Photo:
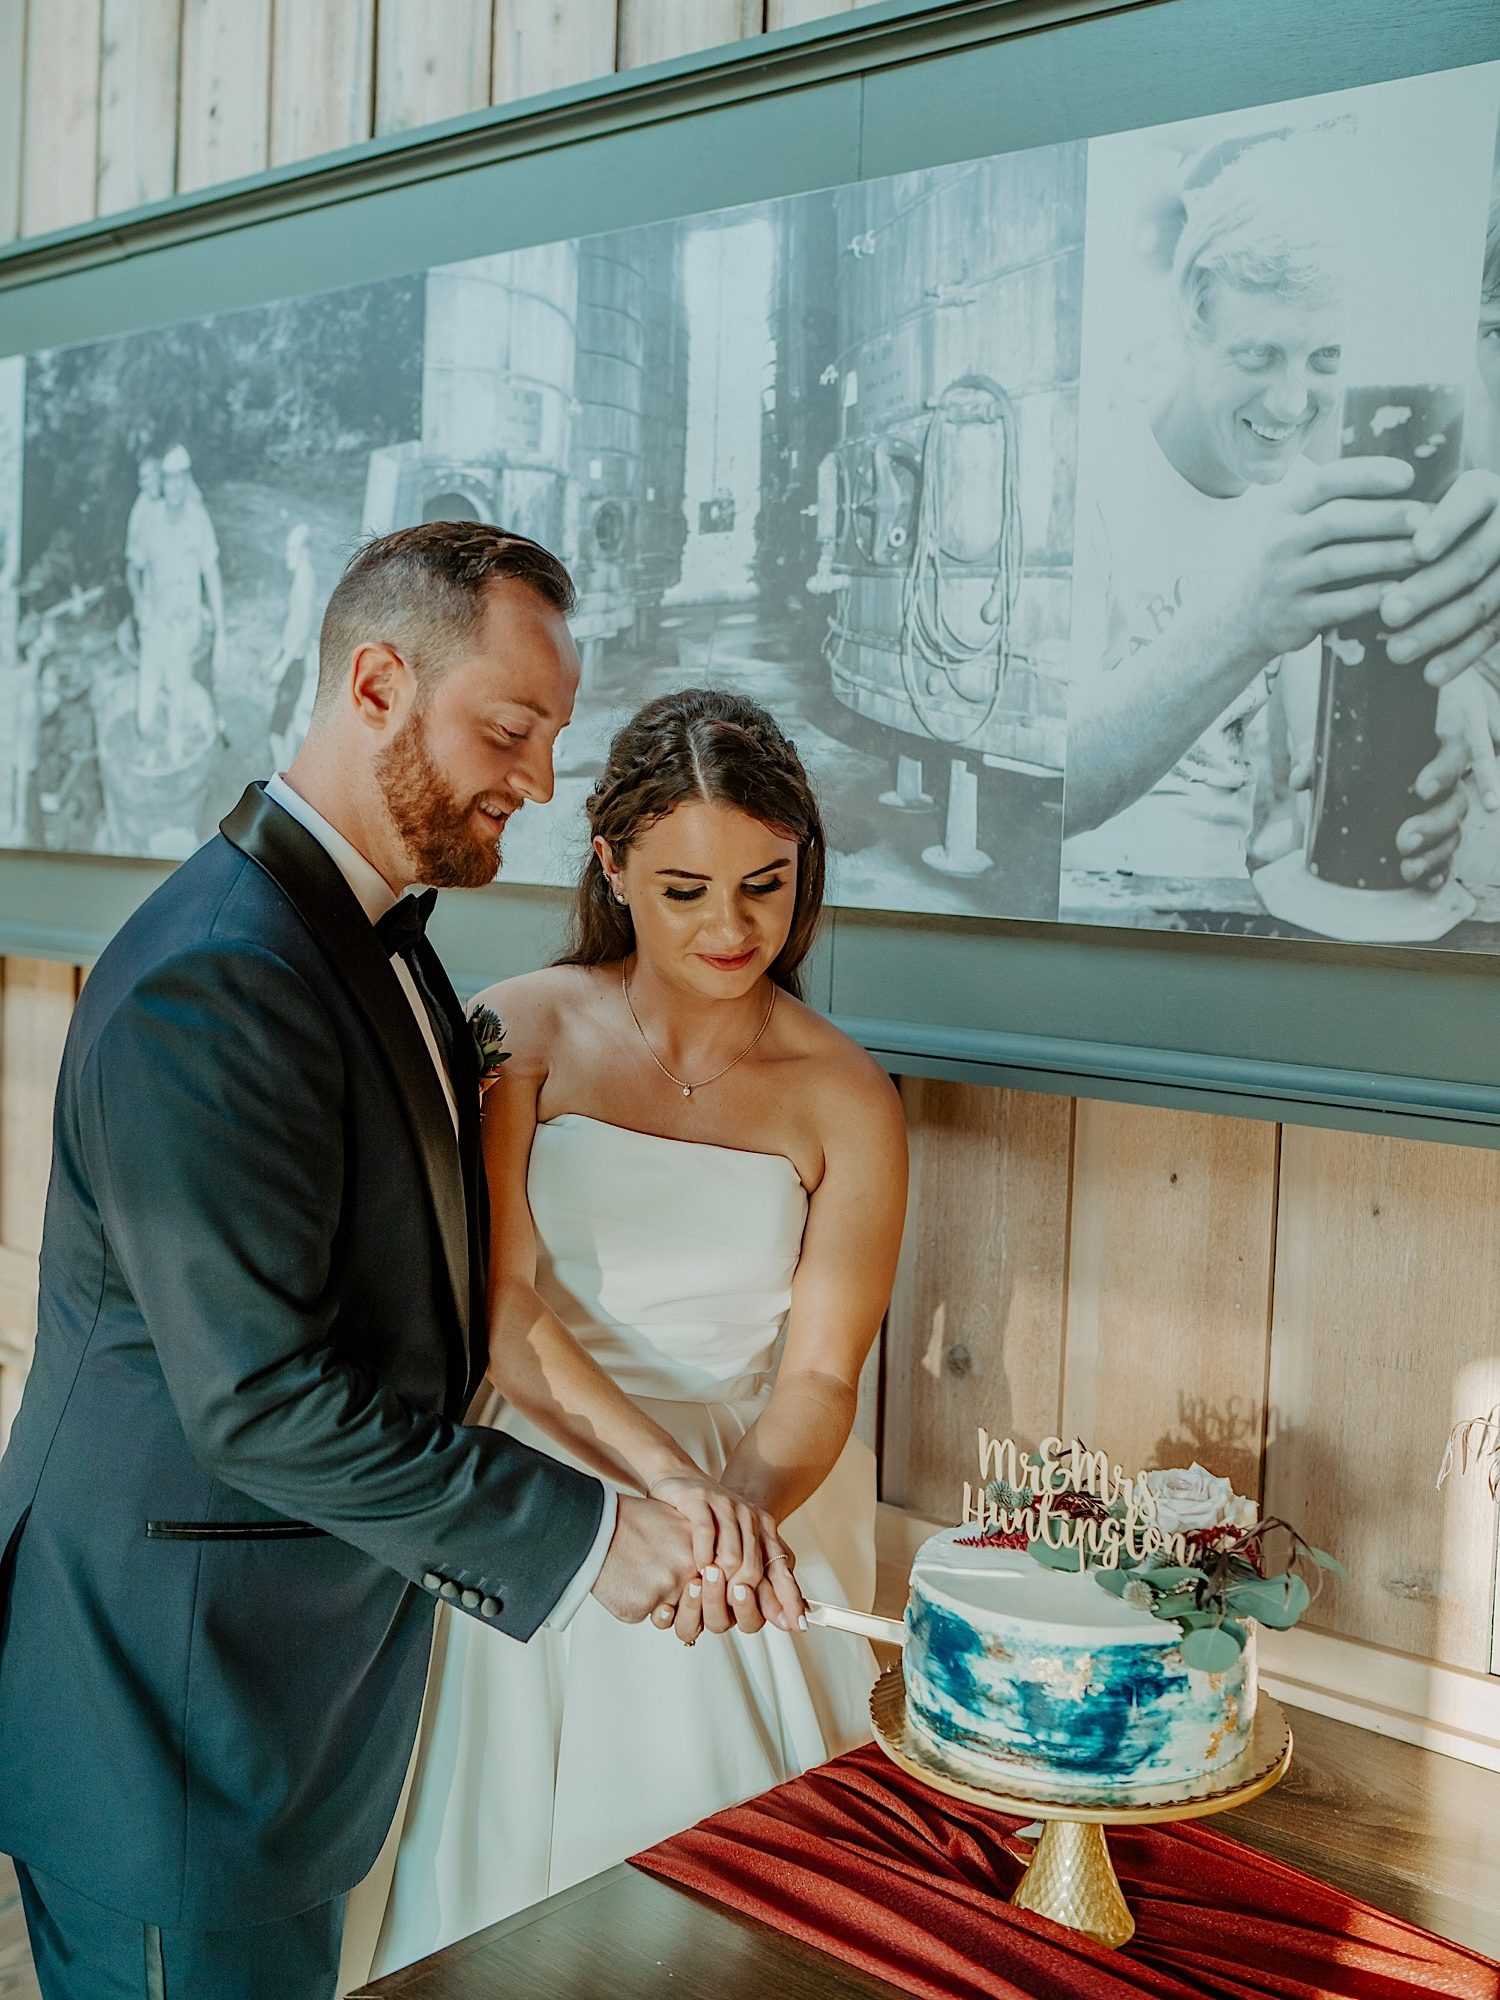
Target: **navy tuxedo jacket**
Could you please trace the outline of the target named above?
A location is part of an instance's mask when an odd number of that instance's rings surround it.
[[[459,1141],[428,1050],[383,948],[333,861],[305,830],[253,786],[220,831],[127,922],[87,982],[74,1017],[59,1080],[34,1364],[0,1475],[0,1847],[110,1907],[161,1927],[245,1925],[305,1909],[352,1886],[373,1864],[396,1807],[418,1721],[437,1594],[517,1641],[531,1636],[588,1553],[602,1514],[599,1484],[503,1435],[458,1421],[484,1369],[483,1189],[476,1072],[457,1076]],[[460,1066],[473,1045],[435,955],[423,967],[450,1005]]]

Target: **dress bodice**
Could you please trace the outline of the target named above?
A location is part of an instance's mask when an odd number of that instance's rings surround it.
[[[758,1393],[771,1369],[788,1309],[807,1213],[807,1195],[791,1162],[783,1156],[663,1137],[569,1113],[538,1125],[528,1171],[528,1198],[538,1238],[537,1292],[585,1348],[629,1395],[660,1399],[732,1401]]]

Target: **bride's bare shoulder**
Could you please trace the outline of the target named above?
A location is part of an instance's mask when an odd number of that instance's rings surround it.
[[[597,1004],[601,986],[597,968],[570,966],[550,966],[496,982],[475,996],[472,1005],[484,1004],[499,1016],[513,1047],[519,1035],[545,1034],[549,1045]]]
[[[905,1128],[899,1096],[892,1080],[880,1063],[840,1028],[803,1002],[790,1000],[787,1007],[791,1032],[804,1076],[805,1101],[812,1110],[825,1139],[831,1134],[878,1136],[888,1141]]]

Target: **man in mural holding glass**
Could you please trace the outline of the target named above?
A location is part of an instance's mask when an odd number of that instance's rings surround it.
[[[1092,502],[1081,509],[1067,768],[1065,869],[1205,881],[1245,877],[1264,800],[1256,784],[1288,764],[1286,714],[1316,682],[1319,637],[1328,626],[1378,608],[1406,658],[1433,681],[1449,681],[1493,645],[1500,598],[1500,477],[1470,470],[1430,509],[1404,501],[1410,468],[1386,457],[1311,460],[1338,405],[1343,320],[1338,193],[1353,184],[1348,142],[1332,132],[1275,135],[1215,149],[1189,175],[1171,278],[1181,334],[1179,363],[1164,395],[1098,457]],[[1460,836],[1466,749],[1446,739],[1418,779],[1416,809],[1397,835],[1407,881],[1435,887],[1445,878]]]

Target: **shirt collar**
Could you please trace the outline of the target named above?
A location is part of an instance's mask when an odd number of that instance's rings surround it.
[[[373,925],[397,902],[398,897],[371,862],[290,785],[284,775],[277,773],[267,780],[265,793],[310,833],[330,856]]]

